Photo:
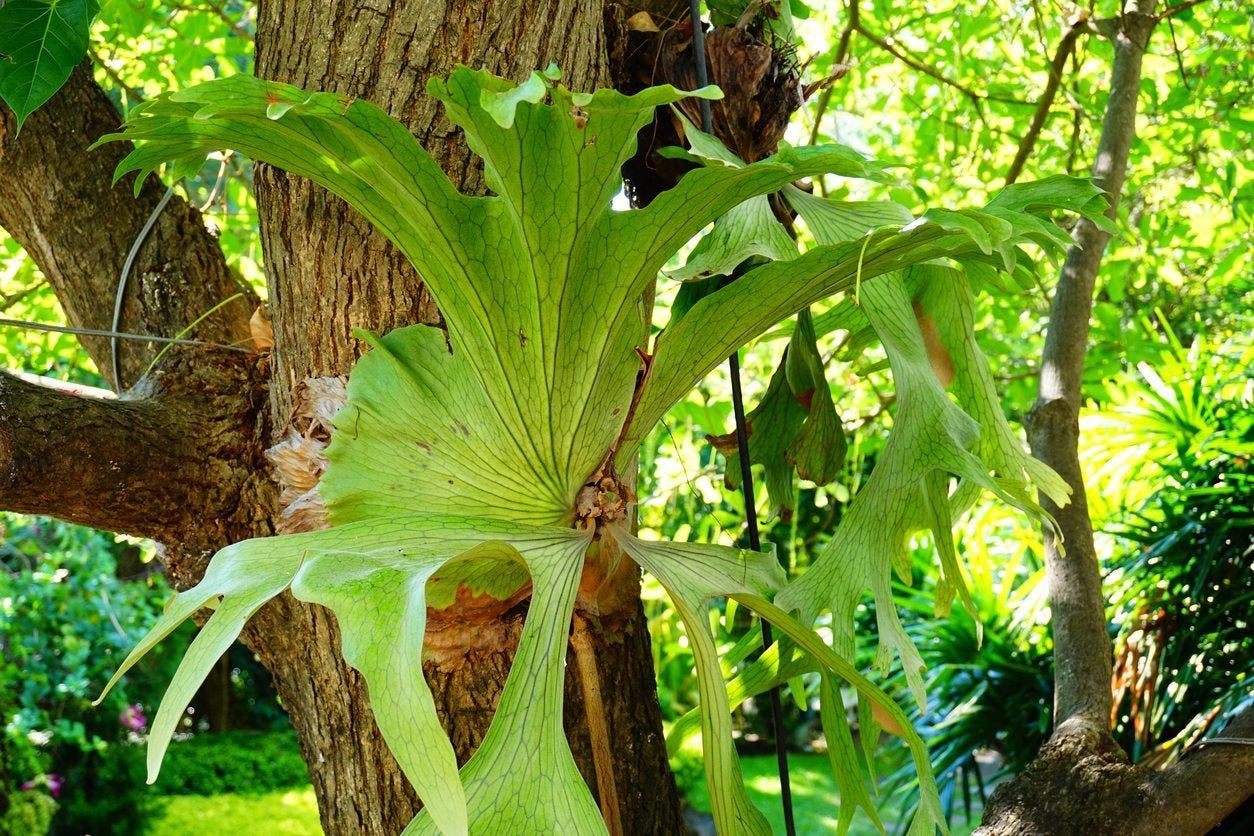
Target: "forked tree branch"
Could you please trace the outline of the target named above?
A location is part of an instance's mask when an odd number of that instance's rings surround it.
[[[83,524],[175,542],[207,543],[254,528],[234,525],[240,515],[263,514],[269,506],[269,488],[253,475],[265,473],[257,425],[262,416],[256,360],[237,353],[178,349],[127,398],[112,400],[73,396],[8,376],[0,377],[0,508],[55,516]],[[117,284],[126,255],[165,190],[157,182],[146,183],[137,200],[128,182],[111,186],[113,169],[127,150],[121,143],[88,152],[95,139],[117,128],[121,118],[84,63],[76,69],[65,86],[16,133],[11,113],[0,107],[0,225],[24,247],[52,285],[72,327],[110,330]],[[162,211],[134,261],[122,310],[121,330],[172,338],[224,299],[237,296],[205,319],[190,336],[218,344],[247,343],[256,296],[232,274],[215,239],[195,210],[176,196]],[[148,368],[161,345],[126,339],[120,349],[124,381],[133,385]],[[83,336],[83,344],[107,377],[112,378],[108,337]]]

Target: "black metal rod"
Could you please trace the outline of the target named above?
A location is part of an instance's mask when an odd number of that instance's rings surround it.
[[[740,373],[739,351],[731,353],[728,361],[739,463],[748,542],[751,549],[760,552],[761,546],[755,500],[755,491],[750,459],[747,429]],[[796,836],[789,767],[784,729],[782,702],[779,686],[769,690],[772,726],[781,791],[781,799],[787,836]],[[698,85],[704,88],[708,83],[704,32],[700,12],[700,0],[690,0],[690,10],[695,63]],[[709,99],[700,99],[702,131],[713,134],[711,105]],[[763,647],[768,648],[774,643],[772,627],[766,619],[761,619]]]

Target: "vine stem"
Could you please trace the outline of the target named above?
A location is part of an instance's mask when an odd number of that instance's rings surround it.
[[[741,487],[744,498],[747,535],[750,548],[760,552],[761,544],[756,510],[754,485],[749,454],[748,437],[740,373],[739,350],[731,354],[728,361],[731,384],[736,440],[741,473]],[[777,685],[769,691],[772,725],[780,784],[786,836],[796,836],[786,742],[782,733],[784,726],[780,689]],[[700,12],[700,0],[690,0],[690,9],[696,74],[699,87],[706,87],[709,82],[706,59],[705,38]],[[702,98],[700,102],[702,129],[706,134],[713,134],[712,109],[709,100]],[[767,620],[761,619],[763,648],[769,648],[774,642],[771,626]]]

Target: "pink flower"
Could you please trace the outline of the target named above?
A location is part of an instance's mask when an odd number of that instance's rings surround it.
[[[19,787],[23,791],[31,791],[40,786],[46,787],[54,799],[59,797],[64,784],[64,778],[59,775],[50,773],[25,782]]]
[[[134,732],[139,732],[145,729],[148,721],[139,704],[133,704],[126,707],[119,716],[119,721],[122,726]]]

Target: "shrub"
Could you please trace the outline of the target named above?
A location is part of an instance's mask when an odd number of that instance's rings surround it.
[[[17,709],[12,696],[6,689],[0,688],[0,781],[0,836],[29,836],[47,833],[56,805],[45,785],[38,780],[47,772],[47,757],[25,736],[12,727],[10,722]]]
[[[114,743],[97,749],[62,750],[57,768],[63,776],[63,790],[51,831],[54,836],[127,836],[143,832],[143,824],[149,811],[143,751],[138,744]]]
[[[1250,613],[1254,595],[1251,549],[1254,538],[1254,398],[1248,375],[1254,348],[1210,347],[1199,341],[1187,351],[1178,345],[1153,369],[1142,365],[1143,383],[1130,386],[1123,403],[1106,415],[1105,427],[1116,430],[1112,442],[1143,455],[1140,477],[1155,487],[1147,497],[1119,513],[1111,529],[1121,542],[1112,564],[1113,616],[1119,632],[1116,644],[1114,724],[1121,742],[1135,759],[1160,764],[1175,757],[1205,735],[1220,731],[1215,719],[1230,715],[1252,695],[1248,663],[1254,652]]]
[[[227,732],[198,735],[191,739],[173,744],[165,760],[156,790],[163,795],[207,795],[231,793],[259,793],[304,786],[310,782],[307,768],[301,757],[295,733],[290,730],[276,732]]]
[[[0,805],[4,805],[0,810],[0,836],[33,836],[48,832],[50,823],[57,808],[56,802],[48,795],[42,792],[34,791],[25,792],[19,790],[0,801]]]
[[[168,591],[160,576],[148,574],[135,546],[103,533],[50,520],[6,514],[0,517],[0,694],[4,694],[5,752],[33,740],[42,740],[38,753],[41,766],[19,777],[19,784],[33,778],[47,786],[47,773],[58,776],[57,812],[52,828],[53,833],[80,834],[132,833],[137,831],[144,792],[142,756],[128,741],[135,730],[121,719],[133,700],[127,695],[133,683],[147,691],[156,686],[143,678],[165,681],[170,669],[160,661],[129,677],[99,708],[90,703],[135,640],[158,615]],[[36,801],[39,816],[46,816],[51,805]],[[21,834],[47,831],[30,829],[26,820]]]

